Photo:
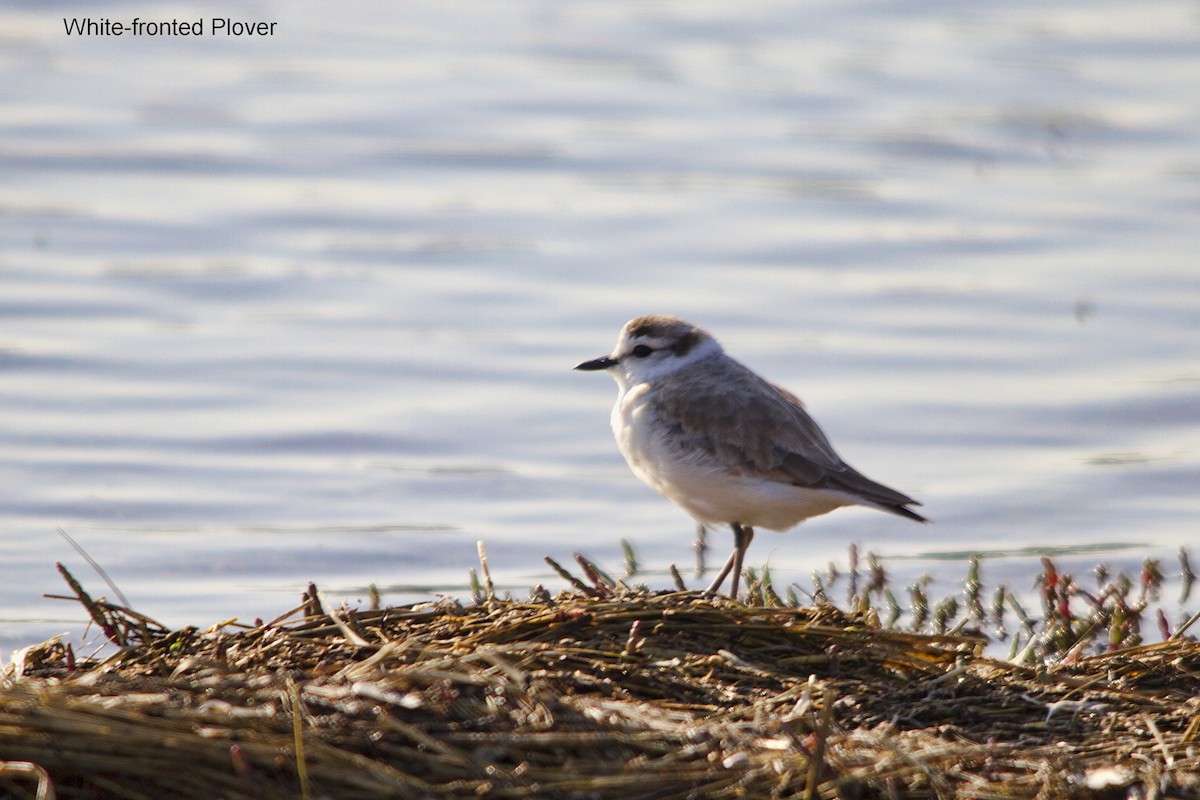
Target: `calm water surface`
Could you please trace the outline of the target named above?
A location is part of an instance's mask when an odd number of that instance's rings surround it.
[[[1041,551],[1062,552],[1062,567],[1084,571],[1100,561],[1125,571],[1196,542],[1200,512],[1200,11],[1193,2],[975,3],[949,11],[940,3],[376,3],[251,3],[241,16],[279,22],[272,38],[67,37],[63,16],[210,18],[213,7],[16,2],[0,13],[0,650],[85,629],[82,609],[41,595],[64,591],[53,564],[62,560],[97,594],[109,592],[55,529],[65,529],[104,567],[136,608],[172,626],[278,615],[312,579],[335,601],[359,602],[373,582],[391,603],[464,593],[482,539],[498,585],[521,596],[532,584],[563,585],[541,560],[581,551],[619,571],[622,537],[633,543],[651,586],[668,586],[667,564],[691,565],[692,522],[628,473],[607,430],[613,382],[569,368],[609,350],[623,321],[648,311],[680,314],[709,327],[735,356],[801,395],[848,462],[922,500],[935,525],[921,527],[871,510],[849,509],[755,541],[751,562],[769,562],[777,582],[800,582],[855,543],[884,556],[898,584],[932,572],[935,594],[956,592],[967,553],[985,552],[984,578],[1027,588]],[[730,543],[722,530],[712,535],[719,559]]]

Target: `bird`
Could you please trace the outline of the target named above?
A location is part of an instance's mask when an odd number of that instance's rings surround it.
[[[810,518],[850,505],[868,506],[917,522],[930,522],[911,508],[922,504],[896,490],[868,478],[843,461],[796,395],[771,383],[726,353],[715,338],[697,325],[674,316],[654,314],[635,317],[623,326],[612,353],[576,365],[576,371],[608,371],[617,382],[618,396],[611,414],[611,425],[619,450],[636,476],[705,526],[729,525],[734,535],[734,550],[705,593],[715,595],[732,572],[730,597],[736,598],[743,561],[757,527],[782,532]]]

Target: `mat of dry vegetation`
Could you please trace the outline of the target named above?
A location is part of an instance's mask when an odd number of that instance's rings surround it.
[[[750,606],[697,593],[620,590],[587,595],[577,591],[525,602],[489,598],[468,607],[452,601],[364,611],[309,609],[269,624],[169,631],[125,609],[101,603],[110,634],[127,644],[105,660],[76,660],[69,647],[55,640],[19,653],[0,687],[0,796],[75,798],[481,798],[989,797],[1200,796],[1200,643],[1176,640],[1038,668],[984,658],[979,637],[904,633],[835,609]]]

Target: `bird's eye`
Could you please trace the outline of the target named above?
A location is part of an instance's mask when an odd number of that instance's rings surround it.
[[[653,352],[652,348],[644,344],[640,344],[633,348],[632,353],[635,357],[640,359],[648,357]]]

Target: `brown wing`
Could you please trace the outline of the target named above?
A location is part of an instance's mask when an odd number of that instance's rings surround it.
[[[825,435],[794,394],[769,383],[739,363],[726,357],[720,375],[722,386],[720,392],[704,392],[702,387],[711,386],[712,374],[683,375],[691,369],[676,373],[677,380],[657,387],[660,405],[666,407],[663,417],[678,419],[677,429],[671,433],[684,451],[708,453],[714,460],[743,474],[757,474],[804,488],[831,490],[846,493],[868,504],[917,521],[927,521],[905,506],[921,504],[913,499],[862,475],[840,459]]]

